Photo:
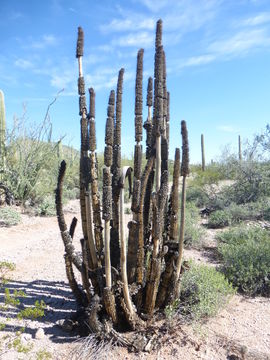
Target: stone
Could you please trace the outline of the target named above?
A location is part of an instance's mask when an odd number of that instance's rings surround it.
[[[61,319],[57,321],[56,324],[65,331],[68,332],[72,331],[73,329],[74,324],[72,320],[70,319]]]
[[[37,329],[37,330],[35,334],[35,339],[43,339],[45,336],[44,330],[41,328]]]

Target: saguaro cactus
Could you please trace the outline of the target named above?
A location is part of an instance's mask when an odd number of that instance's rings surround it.
[[[242,159],[242,154],[241,141],[241,137],[239,134],[238,139],[238,154],[239,160],[241,163]]]
[[[204,140],[204,136],[205,135],[201,134],[201,147],[202,163],[202,171],[205,171],[205,151]]]
[[[65,258],[68,281],[80,308],[79,323],[102,337],[107,335],[116,337],[119,342],[137,350],[149,349],[149,332],[143,332],[155,319],[155,312],[163,309],[165,305],[179,295],[179,286],[183,249],[186,178],[189,172],[189,153],[186,123],[182,121],[181,129],[182,137],[182,163],[180,167],[180,150],[176,148],[172,187],[170,195],[168,189],[169,97],[166,82],[166,68],[165,55],[162,44],[162,20],[157,21],[154,81],[154,100],[152,77],[148,81],[147,97],[148,117],[143,126],[143,48],[138,52],[135,91],[135,137],[133,182],[131,178],[132,171],[130,167],[121,168],[121,127],[123,82],[124,68],[119,71],[115,105],[115,91],[110,92],[105,133],[102,203],[101,209],[97,184],[95,122],[95,101],[94,90],[90,88],[90,109],[87,115],[82,63],[83,49],[83,33],[80,27],[78,31],[77,54],[79,69],[78,89],[79,97],[79,111],[81,119],[80,199],[83,234],[81,254],[76,253],[73,244],[73,237],[76,221],[74,220],[68,232],[62,209],[62,191],[66,162],[61,163],[56,194],[57,215],[62,238],[65,246]],[[124,186],[128,177],[131,197],[132,218],[126,229],[124,225]],[[145,333],[140,342],[130,341],[118,332],[128,327]],[[180,169],[183,178],[182,189],[181,219],[178,227],[179,191]],[[146,166],[142,168],[142,149],[143,127],[146,129]],[[82,288],[77,282],[73,273],[73,265],[82,273]],[[153,119],[151,109],[154,102]]]
[[[6,136],[6,128],[5,109],[4,94],[2,90],[0,90],[0,179],[3,180],[3,174],[5,166],[5,154]]]

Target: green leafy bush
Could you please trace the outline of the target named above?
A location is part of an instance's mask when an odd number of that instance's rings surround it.
[[[12,294],[9,289],[10,288],[5,288],[5,295],[4,297],[5,305],[10,305],[16,307],[19,305],[20,305],[20,301],[19,297],[25,297],[25,293],[21,290],[19,290],[19,291],[15,289]]]
[[[259,294],[269,296],[270,294],[270,236],[267,230],[261,229],[257,227],[243,228],[245,227],[239,227],[227,231],[219,235],[218,238],[219,244],[218,249],[222,257],[222,270],[229,281],[241,291],[249,295]]]
[[[7,207],[2,207],[4,208],[0,208],[0,226],[11,226],[19,224],[21,221],[21,217],[19,213],[15,210],[13,208]]]
[[[36,215],[43,216],[54,216],[56,215],[55,204],[55,200],[53,196],[49,195],[43,198],[36,209]]]
[[[232,287],[222,274],[212,267],[205,265],[198,265],[191,263],[190,269],[184,272],[182,277],[180,299],[181,302],[180,307],[180,312],[184,315],[190,316],[193,319],[197,320],[215,315],[228,301],[234,293],[234,291]]]
[[[184,242],[186,246],[201,247],[201,246],[203,242],[203,238],[205,235],[205,231],[199,224],[200,216],[198,210],[195,205],[194,203],[187,203],[186,206],[185,223],[185,227]]]
[[[33,320],[44,316],[44,311],[46,307],[46,305],[44,301],[42,299],[40,302],[37,300],[36,299],[35,304],[33,307],[28,307],[20,311],[17,316],[20,320],[27,318],[31,319]]]
[[[232,219],[231,215],[228,211],[224,210],[218,210],[210,214],[208,222],[208,227],[211,228],[222,228],[231,225],[232,221]]]
[[[189,186],[187,189],[186,195],[186,199],[187,203],[189,202],[193,202],[196,206],[197,207],[201,207],[206,206],[209,202],[209,197],[207,193],[203,188],[196,186]]]

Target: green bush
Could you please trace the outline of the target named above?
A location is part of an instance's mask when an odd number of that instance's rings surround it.
[[[53,196],[52,195],[48,195],[43,198],[38,205],[35,212],[37,216],[54,216],[56,215],[55,204],[55,200]]]
[[[232,220],[231,216],[229,212],[225,210],[218,210],[210,214],[208,222],[208,227],[211,228],[222,228],[231,225],[232,221]]]
[[[0,208],[0,226],[10,226],[19,224],[21,221],[21,217],[19,213],[15,210],[13,208],[7,207],[2,207],[4,208]]]
[[[191,263],[190,269],[184,272],[182,277],[180,299],[181,302],[180,307],[180,312],[184,315],[189,316],[193,319],[197,320],[215,315],[227,302],[234,293],[234,291],[232,287],[222,274],[212,267],[205,265],[198,265]]]
[[[200,216],[198,210],[195,205],[194,203],[187,203],[186,207],[185,222],[185,227],[184,242],[186,246],[201,247],[203,242],[203,238],[205,235],[205,231],[199,224]]]
[[[192,202],[197,206],[195,207],[200,207],[207,206],[207,205],[209,202],[209,197],[207,193],[203,188],[196,186],[189,186],[187,189],[186,196],[186,200],[188,204],[188,202]]]
[[[229,281],[241,291],[249,295],[259,294],[269,296],[270,294],[270,236],[267,230],[261,229],[257,227],[243,228],[245,227],[239,227],[227,231],[219,235],[218,238],[219,244],[218,249],[222,257],[222,270]]]
[[[33,307],[28,307],[20,311],[17,316],[20,320],[28,318],[33,320],[44,316],[44,310],[46,307],[46,305],[44,301],[42,299],[40,302],[37,300],[36,299],[35,304]]]

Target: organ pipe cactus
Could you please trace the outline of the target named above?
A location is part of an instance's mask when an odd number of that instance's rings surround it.
[[[162,44],[162,20],[157,21],[154,79],[148,78],[147,99],[148,116],[143,126],[143,49],[138,51],[135,90],[135,141],[133,170],[129,167],[121,168],[121,135],[122,101],[124,69],[119,71],[116,95],[113,89],[109,97],[105,135],[102,199],[101,208],[98,186],[95,127],[95,90],[90,89],[90,107],[87,113],[82,63],[83,49],[83,30],[78,28],[77,54],[79,69],[78,89],[79,97],[79,113],[81,117],[80,199],[83,236],[81,241],[82,253],[76,253],[73,243],[73,236],[77,220],[74,220],[68,232],[62,208],[62,189],[66,165],[64,161],[61,163],[56,194],[56,207],[60,231],[65,247],[65,258],[68,281],[80,308],[79,322],[83,328],[86,323],[86,330],[98,333],[101,338],[108,334],[119,342],[142,351],[146,345],[145,340],[135,344],[119,333],[123,329],[129,328],[143,331],[154,321],[156,311],[160,311],[172,300],[179,295],[179,286],[182,261],[184,228],[186,179],[189,173],[189,153],[186,123],[182,121],[181,127],[182,139],[182,164],[180,164],[180,149],[176,149],[172,186],[170,195],[168,185],[169,174],[168,166],[169,122],[170,118],[169,99],[166,82],[166,67],[165,54]],[[132,220],[125,227],[124,212],[124,190],[126,177],[128,181],[131,200]],[[146,131],[146,166],[142,168],[143,151],[142,147],[143,127]],[[178,224],[179,200],[179,184],[180,174],[183,179],[180,224]],[[82,278],[82,287],[78,284],[73,271],[73,267],[78,268]]]
[[[5,164],[5,154],[6,136],[6,128],[5,109],[4,94],[2,90],[0,90],[0,178],[2,181]]]

